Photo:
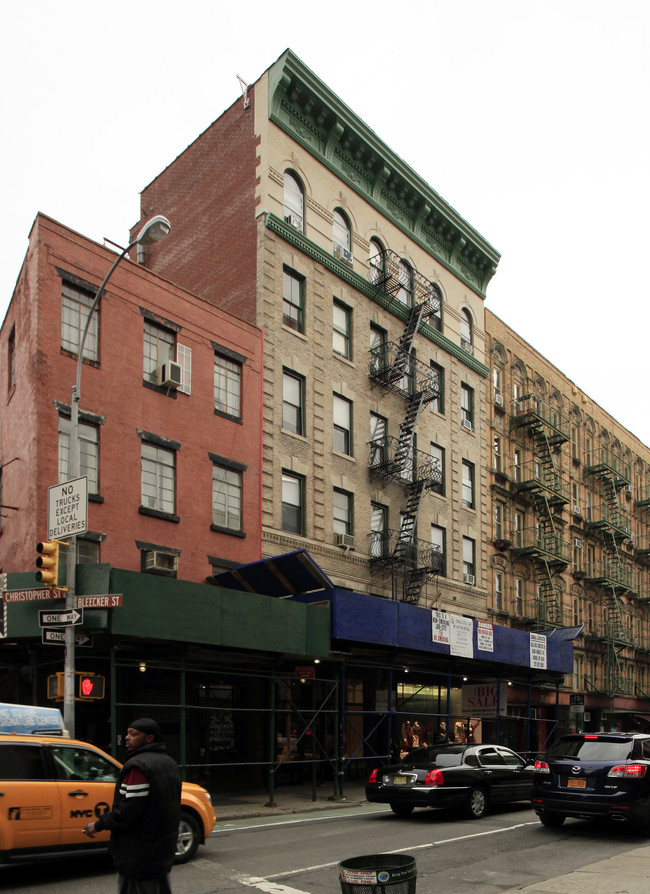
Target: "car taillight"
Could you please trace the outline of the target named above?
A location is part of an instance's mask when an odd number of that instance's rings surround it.
[[[424,782],[425,785],[443,785],[443,775],[441,770],[437,769],[433,769],[428,772]]]
[[[377,782],[377,775],[378,771],[375,767],[371,772],[369,776],[368,783],[373,784]]]
[[[646,775],[647,767],[646,765],[634,764],[628,765],[620,765],[611,768],[608,774],[609,777],[624,778],[641,778]]]
[[[534,771],[542,773],[551,773],[547,762],[538,759],[535,762],[534,767]]]

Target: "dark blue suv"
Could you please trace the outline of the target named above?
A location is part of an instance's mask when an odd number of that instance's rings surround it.
[[[567,817],[590,818],[600,817],[632,822],[650,830],[650,734],[634,733],[584,733],[564,736],[551,746],[546,754],[535,763],[532,805],[543,824],[548,827],[559,827]]]

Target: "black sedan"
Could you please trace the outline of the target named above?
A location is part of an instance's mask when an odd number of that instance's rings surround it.
[[[401,763],[372,771],[366,787],[366,796],[369,802],[388,803],[396,815],[402,817],[410,815],[415,807],[428,807],[461,809],[469,818],[481,819],[490,804],[499,804],[524,800],[530,802],[534,771],[533,765],[506,747],[486,744],[450,744],[417,749],[410,753]]]
[[[548,827],[559,827],[567,817],[629,821],[645,829],[650,829],[650,735],[639,733],[603,733],[568,734],[559,739],[535,765],[536,770],[532,804],[542,823]]]

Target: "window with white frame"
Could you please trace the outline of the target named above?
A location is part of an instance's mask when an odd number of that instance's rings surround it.
[[[494,508],[494,540],[499,541],[503,540],[503,515],[504,507],[499,503],[495,503]]]
[[[213,463],[212,472],[212,523],[217,527],[238,532],[242,530],[242,471]]]
[[[433,412],[444,414],[444,385],[445,387],[444,371],[443,367],[431,361],[430,366],[437,378],[437,383],[438,393],[429,404]]]
[[[305,482],[304,477],[288,471],[283,471],[282,476],[282,530],[300,535],[304,534],[304,494]]]
[[[372,412],[370,414],[370,467],[373,468],[383,465],[386,459],[387,443],[386,437],[387,427],[387,422],[386,418]]]
[[[495,435],[493,439],[494,468],[495,472],[501,473],[502,469],[501,436]]]
[[[174,332],[145,318],[144,323],[143,358],[143,379],[152,384],[158,384],[159,378],[159,370],[163,363],[167,363],[174,360],[175,352],[175,336]]]
[[[385,279],[386,262],[385,249],[381,242],[373,236],[370,241],[368,264],[369,264],[369,279],[372,284],[376,286],[384,285]]]
[[[372,501],[371,506],[370,529],[371,534],[370,543],[370,554],[372,558],[380,558],[388,554],[388,510],[386,506]]]
[[[141,505],[146,509],[173,515],[175,511],[175,472],[176,458],[175,451],[143,440],[141,444]]]
[[[462,506],[469,508],[474,508],[474,464],[466,460],[462,460]]]
[[[284,369],[283,375],[282,429],[301,435],[305,435],[304,420],[304,404],[305,382],[303,377],[291,371]]]
[[[287,169],[284,173],[283,206],[283,215],[284,221],[303,233],[304,227],[304,193],[302,185],[297,176],[292,172]]]
[[[428,297],[430,313],[428,317],[428,324],[437,331],[442,332],[443,327],[442,320],[443,296],[440,287],[434,283],[430,283]]]
[[[517,483],[521,482],[521,449],[515,448],[513,456],[513,480]]]
[[[515,511],[513,522],[514,526],[513,535],[513,539],[515,548],[522,548],[523,524],[523,517],[521,513]]]
[[[77,460],[78,476],[88,478],[88,494],[99,494],[99,427],[80,421],[78,433],[79,454]],[[70,478],[70,463],[71,419],[59,415],[58,436],[59,482],[63,483]]]
[[[351,228],[347,217],[341,209],[338,208],[333,211],[333,242],[335,246],[339,246],[349,252],[351,249]]]
[[[524,587],[524,583],[522,578],[516,577],[514,583],[515,583],[514,598],[514,613],[518,616],[523,616],[524,600],[524,595],[523,591]]]
[[[444,496],[445,492],[445,449],[439,445],[432,442],[430,444],[430,454],[433,466],[432,473],[433,483],[431,489],[432,492]]]
[[[468,352],[472,352],[473,338],[473,334],[472,319],[470,313],[466,308],[462,308],[460,314],[460,337],[461,347]]]
[[[217,412],[237,419],[241,418],[242,368],[242,364],[236,360],[219,353],[215,351],[214,360],[214,407]]]
[[[413,271],[410,265],[405,260],[401,259],[398,264],[398,278],[399,288],[396,296],[398,301],[407,307],[412,307],[413,303]]]
[[[467,537],[463,537],[462,545],[463,557],[463,581],[471,584],[475,582],[475,543],[474,539]]]
[[[283,282],[282,301],[283,325],[288,327],[299,333],[304,333],[305,329],[304,297],[305,287],[304,277],[300,276],[285,266],[283,272]]]
[[[339,301],[334,300],[333,305],[333,351],[348,360],[352,360],[352,313],[351,309]]]
[[[338,452],[343,454],[352,455],[352,402],[339,395],[333,394],[333,449]]]
[[[474,412],[474,389],[465,383],[461,383],[461,421],[463,426],[469,430],[471,430],[473,426]]]
[[[63,281],[62,286],[61,348],[77,355],[81,339],[95,296]],[[90,321],[84,345],[83,358],[88,360],[95,361],[99,359],[98,333],[99,325],[99,315],[95,311]]]
[[[495,586],[494,591],[494,607],[496,611],[503,611],[503,573],[496,570],[494,577],[494,582]]]
[[[334,534],[353,534],[353,494],[337,488],[333,488],[333,526]]]

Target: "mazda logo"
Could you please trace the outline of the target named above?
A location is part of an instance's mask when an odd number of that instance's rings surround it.
[[[576,775],[580,773],[581,768],[578,766],[573,766],[572,769],[572,773]]]

